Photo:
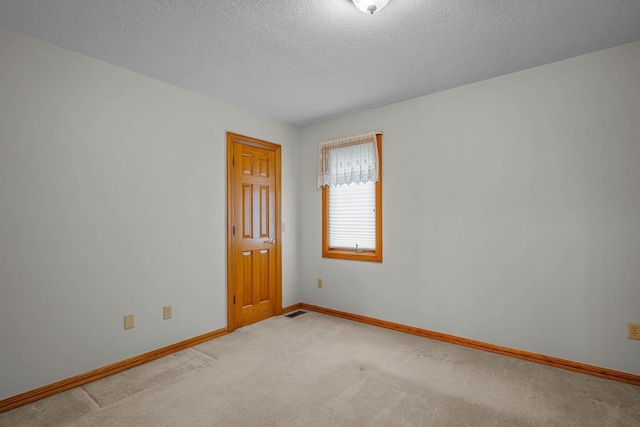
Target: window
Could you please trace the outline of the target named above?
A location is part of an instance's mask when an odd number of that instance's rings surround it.
[[[322,187],[322,257],[382,262],[382,189],[381,154],[382,134],[368,134],[322,144],[319,155],[318,182]]]

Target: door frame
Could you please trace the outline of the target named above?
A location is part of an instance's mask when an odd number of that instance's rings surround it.
[[[281,146],[277,144],[229,132],[227,132],[227,247],[227,301],[228,323],[228,333],[237,329],[235,302],[234,251],[233,229],[234,207],[234,193],[233,189],[234,183],[234,144],[241,144],[273,151],[275,155],[275,200],[275,223],[276,243],[275,247],[276,265],[276,277],[274,301],[274,315],[282,315],[282,277],[281,236],[282,232],[281,223]]]

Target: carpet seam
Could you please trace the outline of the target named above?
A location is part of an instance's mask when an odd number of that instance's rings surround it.
[[[218,359],[214,357],[200,351],[194,348],[187,349],[201,356],[203,356],[209,359],[211,359],[212,362],[210,362],[210,363],[218,361]]]
[[[79,388],[83,391],[96,406],[97,411],[103,407],[95,398],[84,386],[80,386]]]
[[[203,365],[201,365],[193,369],[172,377],[166,379],[160,382],[155,383],[136,392],[123,397],[107,404],[103,406],[100,406],[100,408],[107,408],[110,406],[119,402],[148,391],[152,389],[156,388],[172,380],[185,376],[190,373],[198,370],[204,367],[212,364],[216,360],[213,360]]]

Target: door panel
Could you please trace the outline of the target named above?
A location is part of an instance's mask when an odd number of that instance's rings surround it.
[[[244,238],[252,238],[253,234],[253,184],[246,184],[242,183],[242,224],[241,228],[243,233],[242,236]]]
[[[271,188],[267,185],[261,185],[259,190],[260,192],[260,210],[259,208],[260,217],[259,221],[260,227],[260,238],[268,238],[270,233],[270,212],[269,210],[270,206],[269,202],[270,198],[269,193]]]
[[[229,300],[229,326],[230,330],[265,319],[281,312],[280,256],[278,199],[279,201],[279,146],[232,134],[228,135],[228,148],[232,154],[229,191],[231,195],[229,199],[231,224],[230,248],[227,249],[232,258],[228,264],[230,269],[228,290],[235,298]]]

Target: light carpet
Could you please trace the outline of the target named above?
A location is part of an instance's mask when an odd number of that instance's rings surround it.
[[[593,377],[311,312],[294,318],[275,317],[195,347],[0,415],[0,426],[483,426],[640,426],[640,387]]]

